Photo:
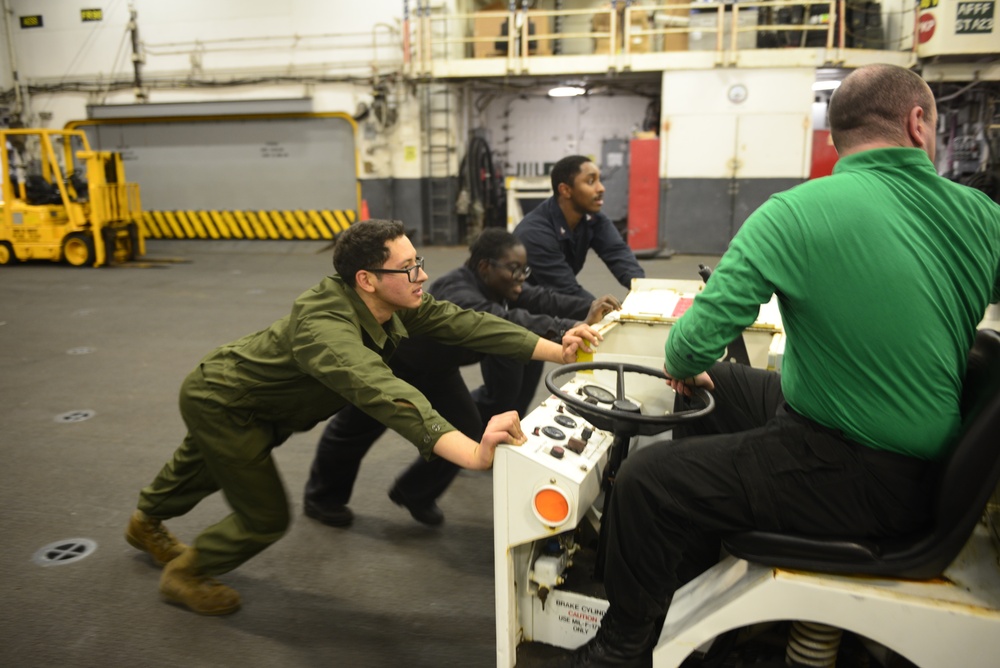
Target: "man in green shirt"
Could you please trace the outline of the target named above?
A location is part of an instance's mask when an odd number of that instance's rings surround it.
[[[1000,207],[982,193],[939,177],[934,166],[937,114],[932,91],[917,74],[899,67],[875,64],[852,72],[833,95],[829,109],[831,133],[840,157],[832,176],[811,181],[770,198],[742,226],[703,291],[668,334],[664,367],[677,393],[690,396],[692,384],[714,390],[718,408],[706,419],[674,432],[673,442],[642,448],[629,457],[618,474],[604,530],[608,540],[605,581],[610,607],[595,638],[564,660],[570,666],[648,666],[658,621],[663,619],[674,592],[716,562],[723,534],[747,530],[849,537],[882,537],[905,534],[927,522],[933,480],[932,461],[941,457],[960,427],[959,402],[967,355],[988,303],[1000,299]],[[776,293],[787,338],[781,375],[736,364],[716,364],[726,345],[755,319],[759,306]]]
[[[206,615],[230,614],[242,605],[238,592],[212,578],[235,568],[280,538],[288,528],[290,517],[286,493],[270,452],[295,432],[307,430],[350,403],[413,442],[425,457],[441,457],[468,469],[489,469],[497,444],[525,442],[516,412],[493,416],[478,444],[443,419],[416,388],[394,376],[386,363],[403,337],[420,335],[483,352],[562,363],[574,361],[578,347],[598,343],[599,335],[585,324],[566,333],[561,346],[502,319],[435,300],[421,288],[428,277],[399,221],[373,221],[357,224],[339,235],[333,258],[337,273],[301,295],[292,306],[291,314],[261,331],[219,348],[206,356],[181,386],[180,407],[189,434],[152,483],[141,491],[138,506],[126,530],[126,540],[164,566],[159,589],[166,599]],[[161,522],[187,513],[208,495],[221,490],[234,512],[202,532],[190,547],[181,544]]]

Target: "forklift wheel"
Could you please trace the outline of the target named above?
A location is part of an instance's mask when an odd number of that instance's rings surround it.
[[[63,257],[68,264],[79,267],[92,265],[95,257],[94,243],[93,239],[90,235],[83,233],[73,233],[66,236],[63,245]]]
[[[3,240],[0,244],[0,266],[13,264],[17,262],[18,259],[10,243]]]

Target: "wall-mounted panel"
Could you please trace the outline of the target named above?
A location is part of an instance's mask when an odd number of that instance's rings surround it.
[[[661,169],[665,168],[667,178],[710,178],[727,179],[732,178],[735,167],[734,159],[736,144],[736,124],[732,115],[692,115],[671,116],[664,121],[661,145],[662,158]]]
[[[669,71],[663,74],[661,174],[665,190],[660,222],[662,235],[669,247],[679,252],[722,253],[749,213],[772,194],[807,179],[810,167],[814,70],[805,68],[768,70],[756,69],[721,70],[709,72]]]
[[[505,94],[492,100],[484,113],[483,124],[487,131],[487,140],[507,176],[544,176],[555,162],[568,155],[580,154],[602,159],[604,141],[612,139],[627,140],[635,130],[641,129],[650,103],[649,99],[638,95],[622,94],[611,96],[586,96],[567,98],[552,98],[536,91],[534,95]],[[600,165],[603,171],[615,169],[619,164]]]
[[[738,165],[737,173],[742,178],[770,178],[777,177],[806,178],[809,173],[811,149],[811,122],[808,114],[775,113],[771,114],[746,114],[738,117],[736,153]]]

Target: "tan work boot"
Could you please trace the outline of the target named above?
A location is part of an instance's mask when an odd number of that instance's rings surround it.
[[[169,602],[185,606],[198,614],[207,615],[224,615],[232,613],[241,607],[241,596],[233,589],[208,576],[201,574],[196,567],[197,553],[194,548],[187,547],[181,555],[166,565],[160,580],[160,593]]]
[[[148,553],[158,565],[163,566],[181,554],[187,546],[179,541],[159,520],[150,517],[140,510],[136,510],[131,517],[125,533],[125,537],[128,543],[137,549]]]

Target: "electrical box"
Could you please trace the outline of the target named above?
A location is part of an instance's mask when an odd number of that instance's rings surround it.
[[[946,55],[969,54],[986,54],[995,55],[1000,47],[1000,32],[996,27],[997,2],[992,0],[979,2],[921,0],[920,7],[917,55],[921,58]]]
[[[658,138],[633,139],[630,144],[628,231],[628,245],[638,255],[654,253],[660,250],[659,235],[659,202],[660,198],[659,169],[660,142]]]

